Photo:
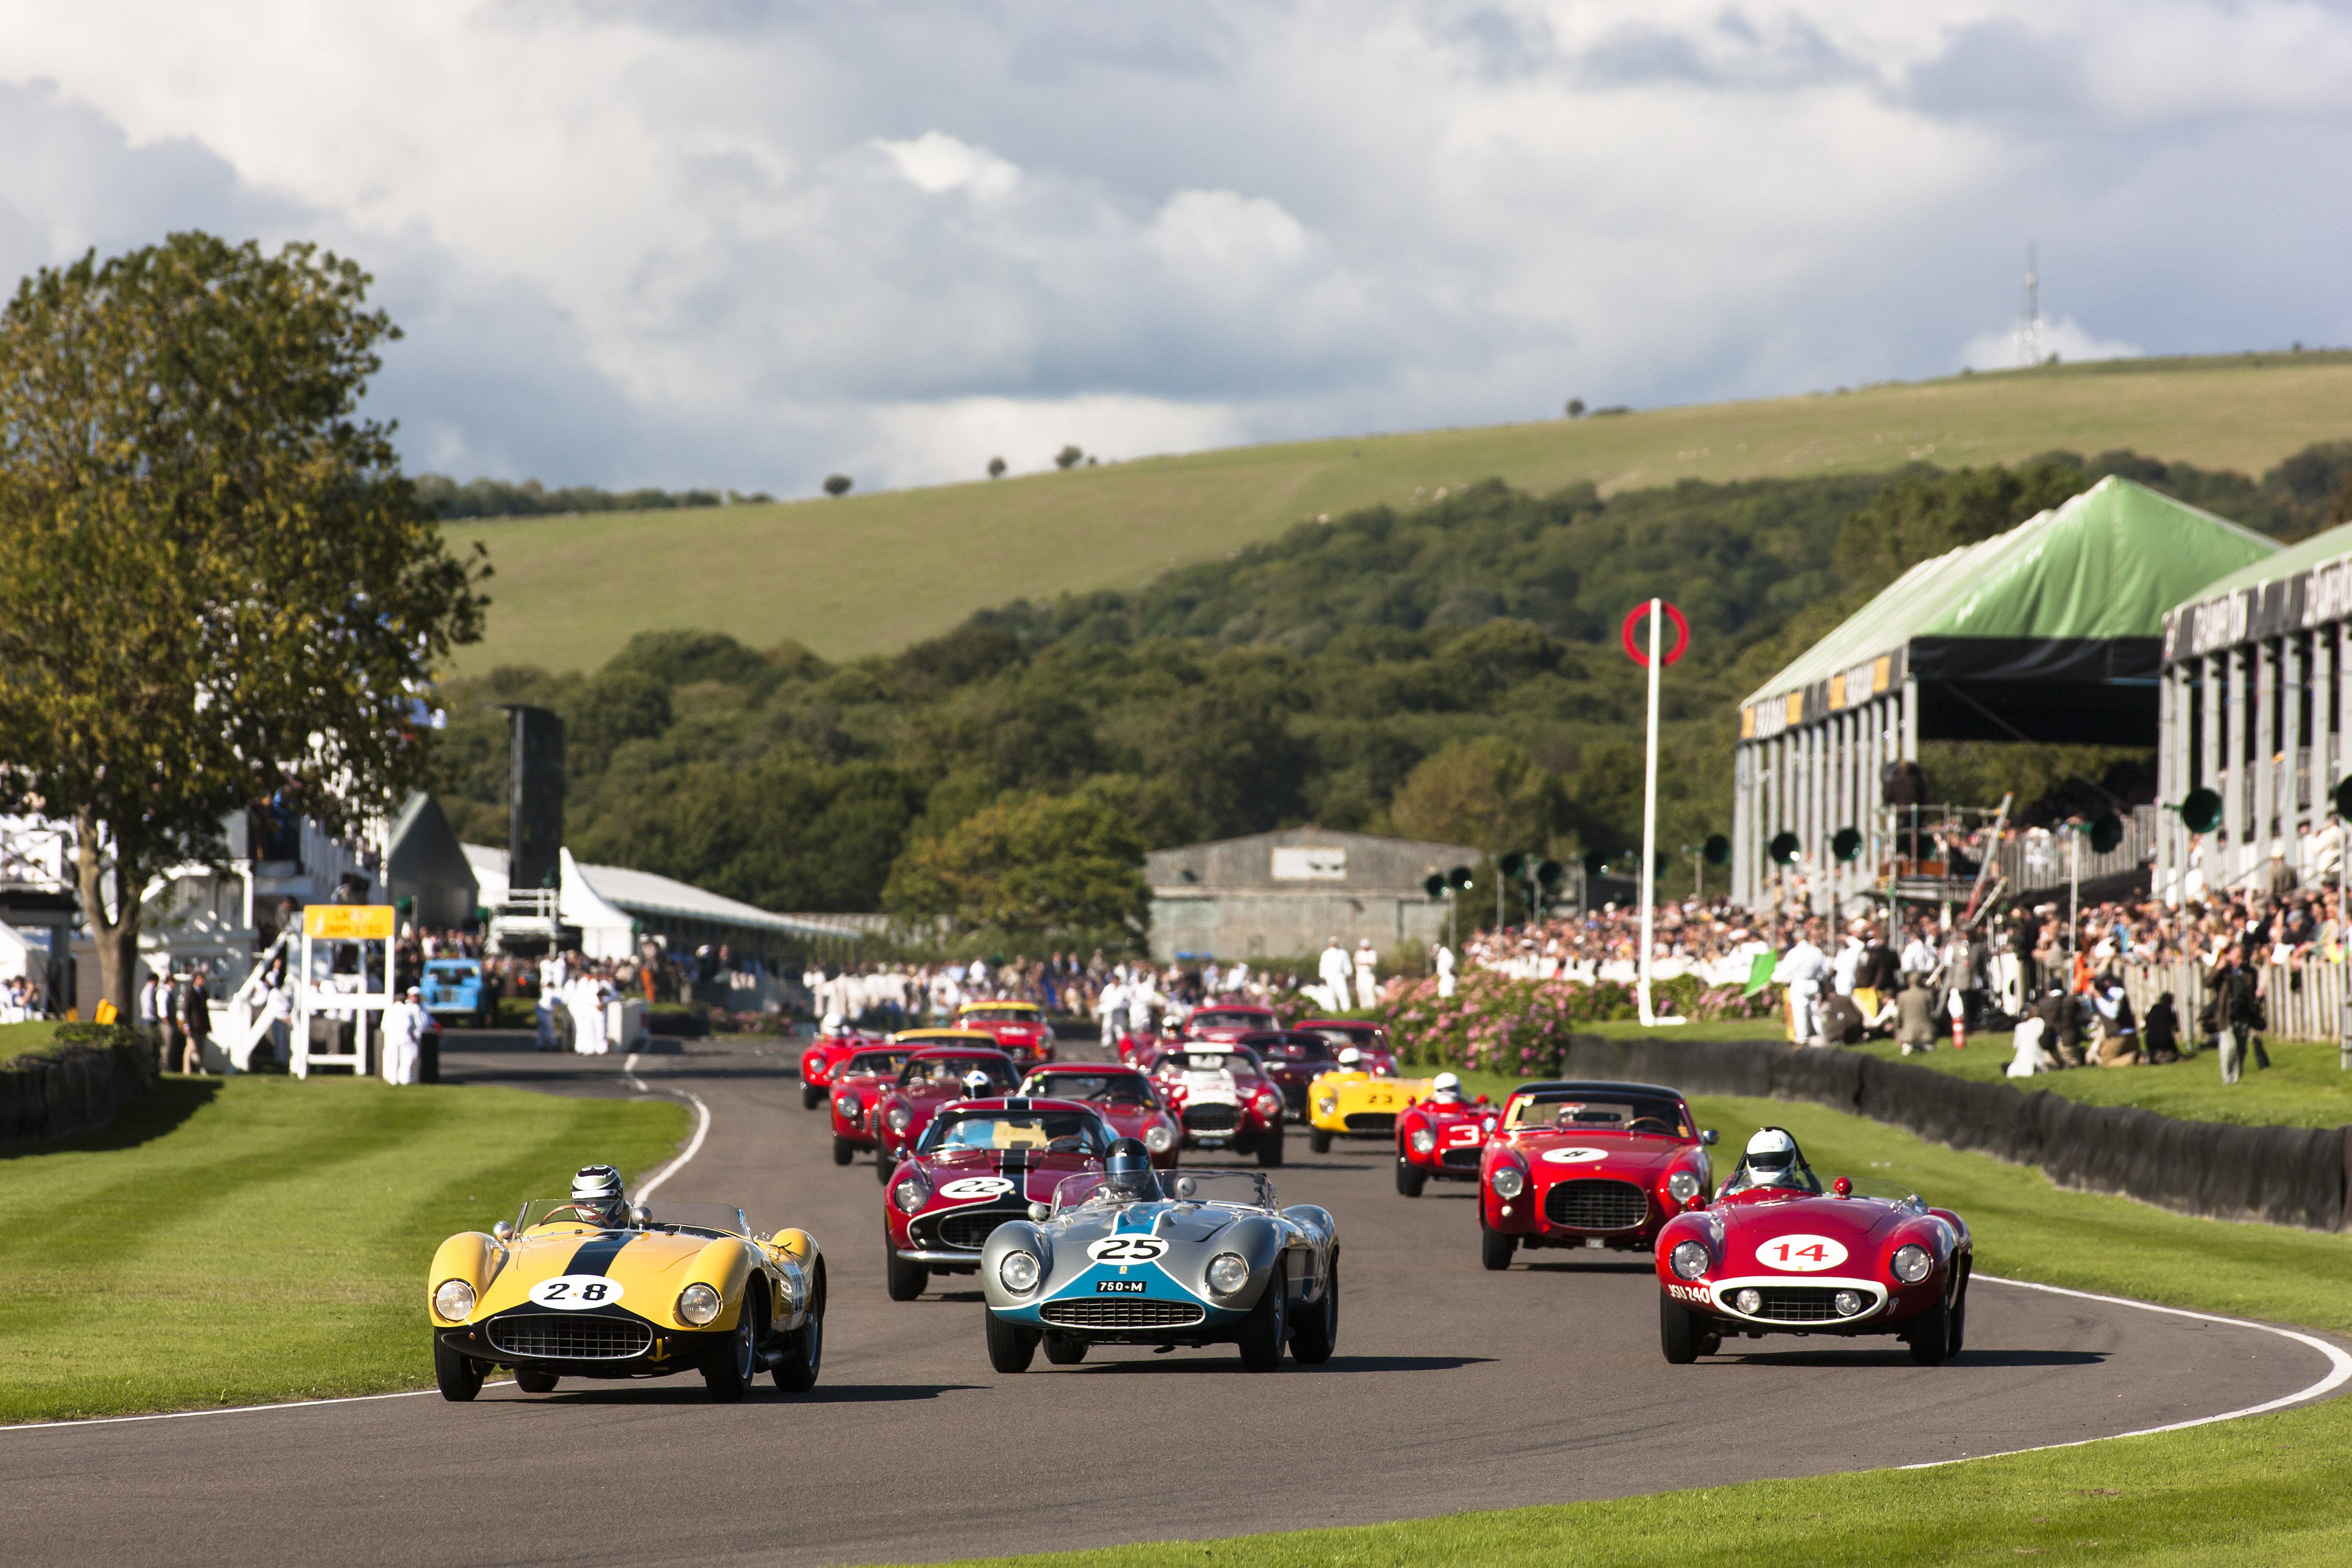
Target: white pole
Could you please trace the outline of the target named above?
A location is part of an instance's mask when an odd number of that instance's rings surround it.
[[[1662,601],[1654,596],[1650,602],[1647,709],[1647,748],[1644,793],[1644,834],[1640,875],[1641,902],[1641,946],[1637,987],[1640,1020],[1645,1026],[1685,1022],[1680,1017],[1662,1020],[1654,1014],[1652,990],[1659,725],[1659,687],[1663,651],[1661,632]]]

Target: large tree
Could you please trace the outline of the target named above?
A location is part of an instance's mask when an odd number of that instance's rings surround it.
[[[223,818],[280,793],[316,820],[341,828],[377,813],[425,777],[430,733],[422,721],[432,673],[454,646],[479,637],[487,563],[454,558],[396,460],[389,426],[356,416],[380,345],[399,334],[383,312],[364,307],[368,277],[353,263],[296,243],[275,254],[192,232],[102,262],[95,255],[26,278],[0,316],[0,802],[74,825],[82,912],[97,945],[106,997],[126,1011],[131,1004],[143,895],[170,866],[216,852]]]

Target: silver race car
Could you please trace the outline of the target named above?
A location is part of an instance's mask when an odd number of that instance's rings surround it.
[[[1338,1247],[1334,1218],[1316,1205],[1279,1206],[1271,1182],[1255,1171],[1154,1171],[1143,1143],[1124,1138],[1113,1145],[1103,1171],[1069,1176],[1056,1185],[1052,1204],[1031,1204],[1029,1219],[1004,1222],[990,1236],[981,1257],[990,1361],[998,1373],[1025,1372],[1041,1341],[1050,1363],[1076,1364],[1096,1342],[1201,1347],[1223,1342],[1237,1344],[1244,1370],[1262,1373],[1278,1367],[1286,1341],[1297,1363],[1318,1365],[1330,1357],[1336,1338]]]

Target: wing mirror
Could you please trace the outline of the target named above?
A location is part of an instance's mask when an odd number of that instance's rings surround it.
[[[1832,1191],[1840,1199],[1851,1196],[1853,1190],[1853,1184],[1849,1178],[1840,1175],[1832,1182]]]
[[[1051,1206],[1047,1204],[1040,1202],[1031,1202],[1027,1206],[1027,1213],[1030,1219],[1034,1222],[1044,1222],[1050,1218],[1052,1212]]]
[[[652,1222],[649,1205],[641,1202],[633,1205],[629,1212],[633,1227],[641,1229],[649,1227]]]
[[[1717,1130],[1711,1128],[1701,1131],[1700,1139],[1703,1144],[1713,1146],[1719,1142],[1719,1134]]]
[[[514,1227],[510,1222],[501,1219],[495,1223],[492,1229],[493,1237],[502,1244],[511,1243],[515,1235]]]

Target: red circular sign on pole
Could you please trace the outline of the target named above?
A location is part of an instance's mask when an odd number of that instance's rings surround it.
[[[1648,658],[1637,640],[1637,628],[1650,616],[1650,605],[1645,603],[1635,607],[1626,617],[1622,629],[1622,637],[1626,653],[1638,664],[1647,667]],[[1673,604],[1661,601],[1660,609],[1664,618],[1671,622],[1675,633],[1675,641],[1663,658],[1663,663],[1669,666],[1677,661],[1688,647],[1689,629],[1685,616]]]

